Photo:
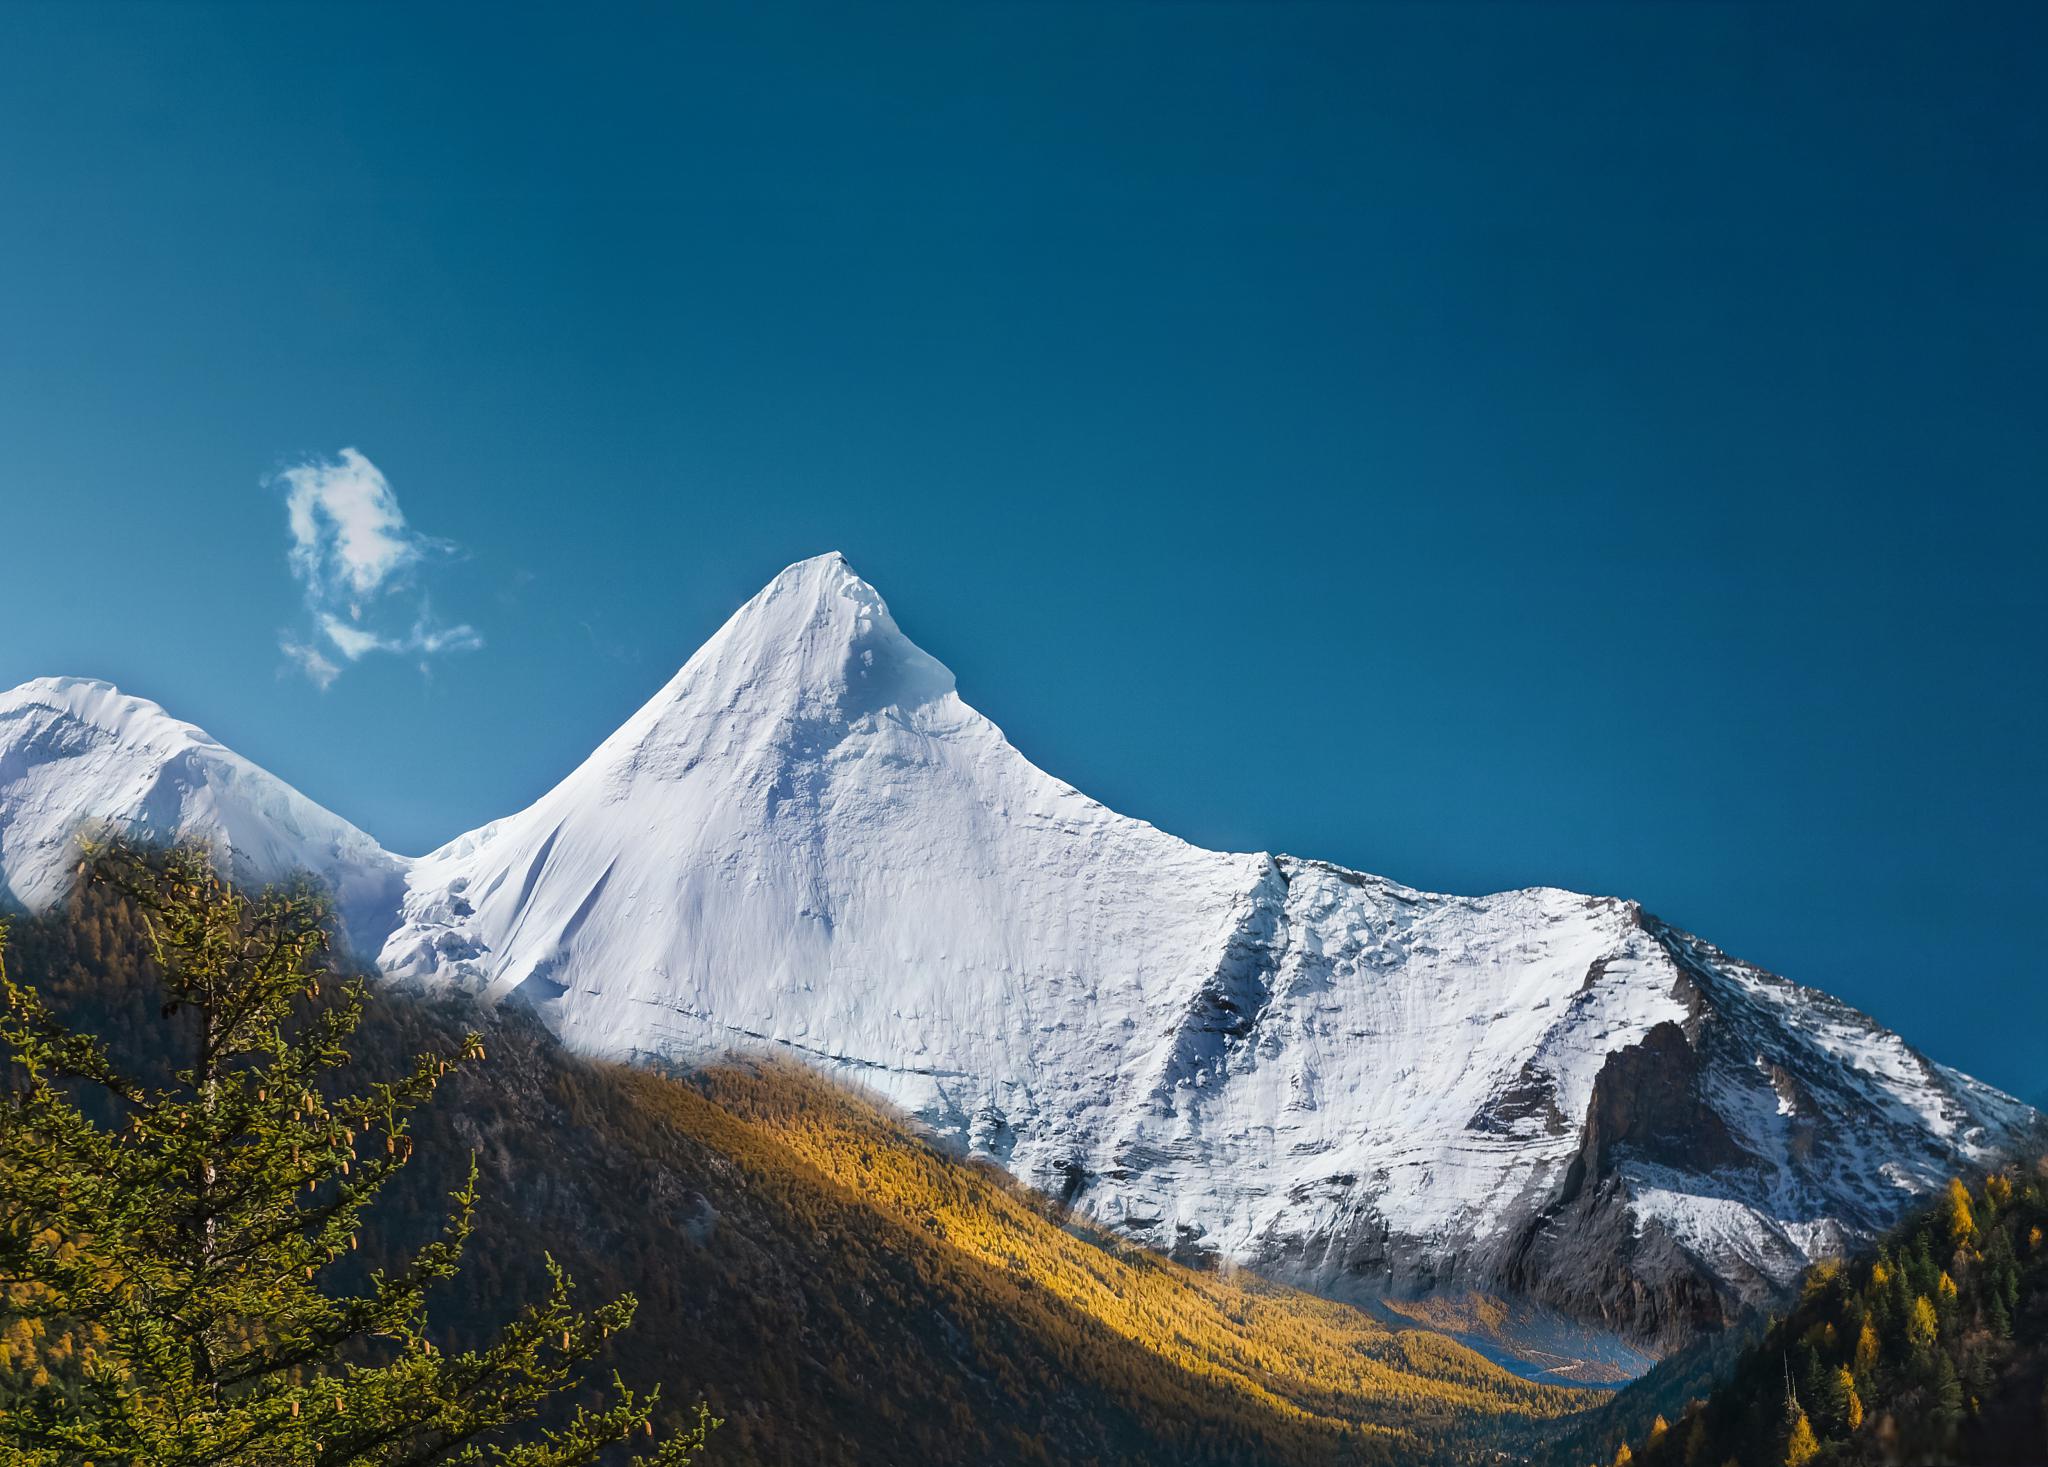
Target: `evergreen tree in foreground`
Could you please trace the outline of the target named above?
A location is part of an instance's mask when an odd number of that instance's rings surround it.
[[[123,1074],[96,1039],[70,1031],[0,963],[0,1056],[9,1062],[0,1101],[0,1317],[66,1324],[94,1343],[79,1381],[53,1381],[0,1415],[0,1459],[27,1467],[406,1467],[437,1462],[562,1467],[600,1462],[611,1445],[652,1436],[657,1393],[640,1397],[615,1380],[610,1405],[578,1409],[555,1431],[529,1425],[550,1397],[575,1385],[606,1335],[631,1323],[630,1295],[585,1312],[571,1307],[569,1280],[550,1262],[553,1288],[482,1349],[447,1355],[429,1337],[425,1294],[458,1271],[475,1204],[474,1163],[438,1239],[357,1294],[323,1292],[322,1276],[354,1249],[364,1212],[411,1154],[408,1120],[454,1064],[484,1058],[474,1034],[457,1055],[423,1055],[405,1077],[342,1094],[336,1082],[367,997],[359,978],[322,1000],[325,904],[306,889],[238,894],[196,849],[154,854],[117,844],[94,854],[91,875],[127,895],[143,918],[184,1067],[165,1085]],[[635,1467],[684,1467],[700,1450],[711,1423],[700,1406],[695,1426],[630,1458]]]

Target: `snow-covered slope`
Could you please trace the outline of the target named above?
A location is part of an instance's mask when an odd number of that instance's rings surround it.
[[[795,564],[739,611],[660,693],[557,787],[531,806],[410,863],[403,908],[380,952],[386,972],[455,981],[536,1006],[573,1046],[603,1055],[684,1059],[758,1045],[800,1054],[874,1088],[1028,1180],[1161,1247],[1222,1252],[1344,1295],[1444,1285],[1508,1288],[1662,1343],[1788,1280],[1809,1257],[1889,1221],[1912,1195],[2013,1143],[2037,1121],[2027,1107],[1926,1060],[1863,1015],[1738,962],[1619,901],[1548,889],[1448,898],[1299,858],[1207,852],[1113,812],[1034,767],[956,693],[950,673],[904,638],[877,594],[835,555]],[[254,845],[345,872],[300,802],[287,836],[252,832]],[[0,849],[19,895],[46,891],[16,876],[12,744],[0,756]],[[99,813],[100,789],[81,780],[62,803]]]
[[[189,724],[176,720],[148,700],[124,695],[107,683],[82,678],[41,678],[0,695],[0,900],[32,909],[49,906],[64,893],[78,860],[77,836],[105,825],[145,839],[194,839],[231,858],[237,874],[256,881],[309,872],[329,884],[351,945],[372,953],[390,928],[404,888],[404,862],[381,849],[372,838]]]

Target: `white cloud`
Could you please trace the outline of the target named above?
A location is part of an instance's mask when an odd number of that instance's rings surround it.
[[[452,542],[423,536],[408,525],[385,475],[357,449],[345,448],[334,462],[313,461],[283,470],[273,482],[285,490],[289,534],[288,565],[302,587],[312,626],[306,634],[282,634],[279,648],[322,690],[338,677],[343,667],[376,652],[418,657],[424,673],[430,657],[481,648],[483,637],[471,626],[436,624],[420,580],[432,564],[458,553]]]
[[[280,639],[281,650],[321,689],[325,690],[338,677],[340,669],[316,648],[296,640],[287,635]]]
[[[325,596],[345,587],[353,597],[373,596],[389,579],[419,561],[423,543],[407,526],[391,488],[381,472],[355,448],[345,448],[335,463],[312,462],[287,469],[279,476],[287,491],[287,513],[293,544],[290,557],[294,573],[313,591]]]
[[[320,629],[332,645],[349,661],[358,660],[368,652],[396,650],[394,646],[376,634],[344,621],[330,613],[320,616]]]
[[[483,639],[475,629],[465,624],[448,627],[431,627],[423,622],[415,624],[410,647],[430,655],[448,652],[474,651],[483,647]]]

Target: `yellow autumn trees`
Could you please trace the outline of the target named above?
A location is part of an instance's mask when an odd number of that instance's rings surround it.
[[[1804,1410],[1795,1410],[1787,1440],[1783,1461],[1785,1467],[1806,1467],[1819,1453],[1819,1444]]]
[[[1969,1190],[1959,1179],[1951,1178],[1946,1187],[1943,1202],[1943,1221],[1951,1241],[1958,1247],[1967,1245],[1975,1234],[1976,1228]]]
[[[1914,1300],[1906,1320],[1907,1339],[1916,1349],[1931,1349],[1935,1344],[1939,1334],[1938,1316],[1933,1304],[1926,1295],[1918,1295]]]
[[[716,1139],[720,1150],[768,1169],[800,1165],[945,1249],[1014,1281],[1028,1305],[1087,1320],[1140,1347],[1161,1366],[1199,1382],[1206,1393],[1323,1433],[1346,1429],[1381,1437],[1398,1454],[1404,1438],[1419,1446],[1456,1431],[1458,1423],[1492,1418],[1547,1419],[1577,1411],[1599,1399],[1598,1393],[1532,1383],[1512,1375],[1440,1334],[1387,1328],[1356,1308],[1276,1285],[1244,1271],[1192,1269],[1070,1217],[1049,1216],[1046,1203],[992,1168],[965,1164],[917,1138],[875,1107],[792,1064],[762,1062],[716,1070],[688,1088],[649,1077],[650,1099]]]
[[[1853,1433],[1861,1428],[1864,1414],[1863,1406],[1857,1389],[1853,1372],[1846,1367],[1838,1367],[1834,1375],[1833,1386],[1839,1405],[1840,1413],[1849,1431]]]

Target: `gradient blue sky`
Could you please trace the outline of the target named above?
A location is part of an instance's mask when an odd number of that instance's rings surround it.
[[[2048,986],[2042,976],[2048,327],[2048,151],[2041,94],[2048,7],[1119,5],[56,5],[0,7],[0,685],[52,671],[106,676],[192,719],[401,850],[418,850],[524,803],[576,762],[784,562],[840,548],[1029,756],[1111,804],[1209,845],[1306,852],[1451,891],[1545,882],[1629,895],[1734,951],[1865,1006],[1934,1053],[2031,1096],[2048,1084]],[[475,628],[481,649],[363,657],[321,692],[278,649],[311,626],[288,560],[283,469],[354,446],[383,472],[415,531],[441,540],[386,607]]]

